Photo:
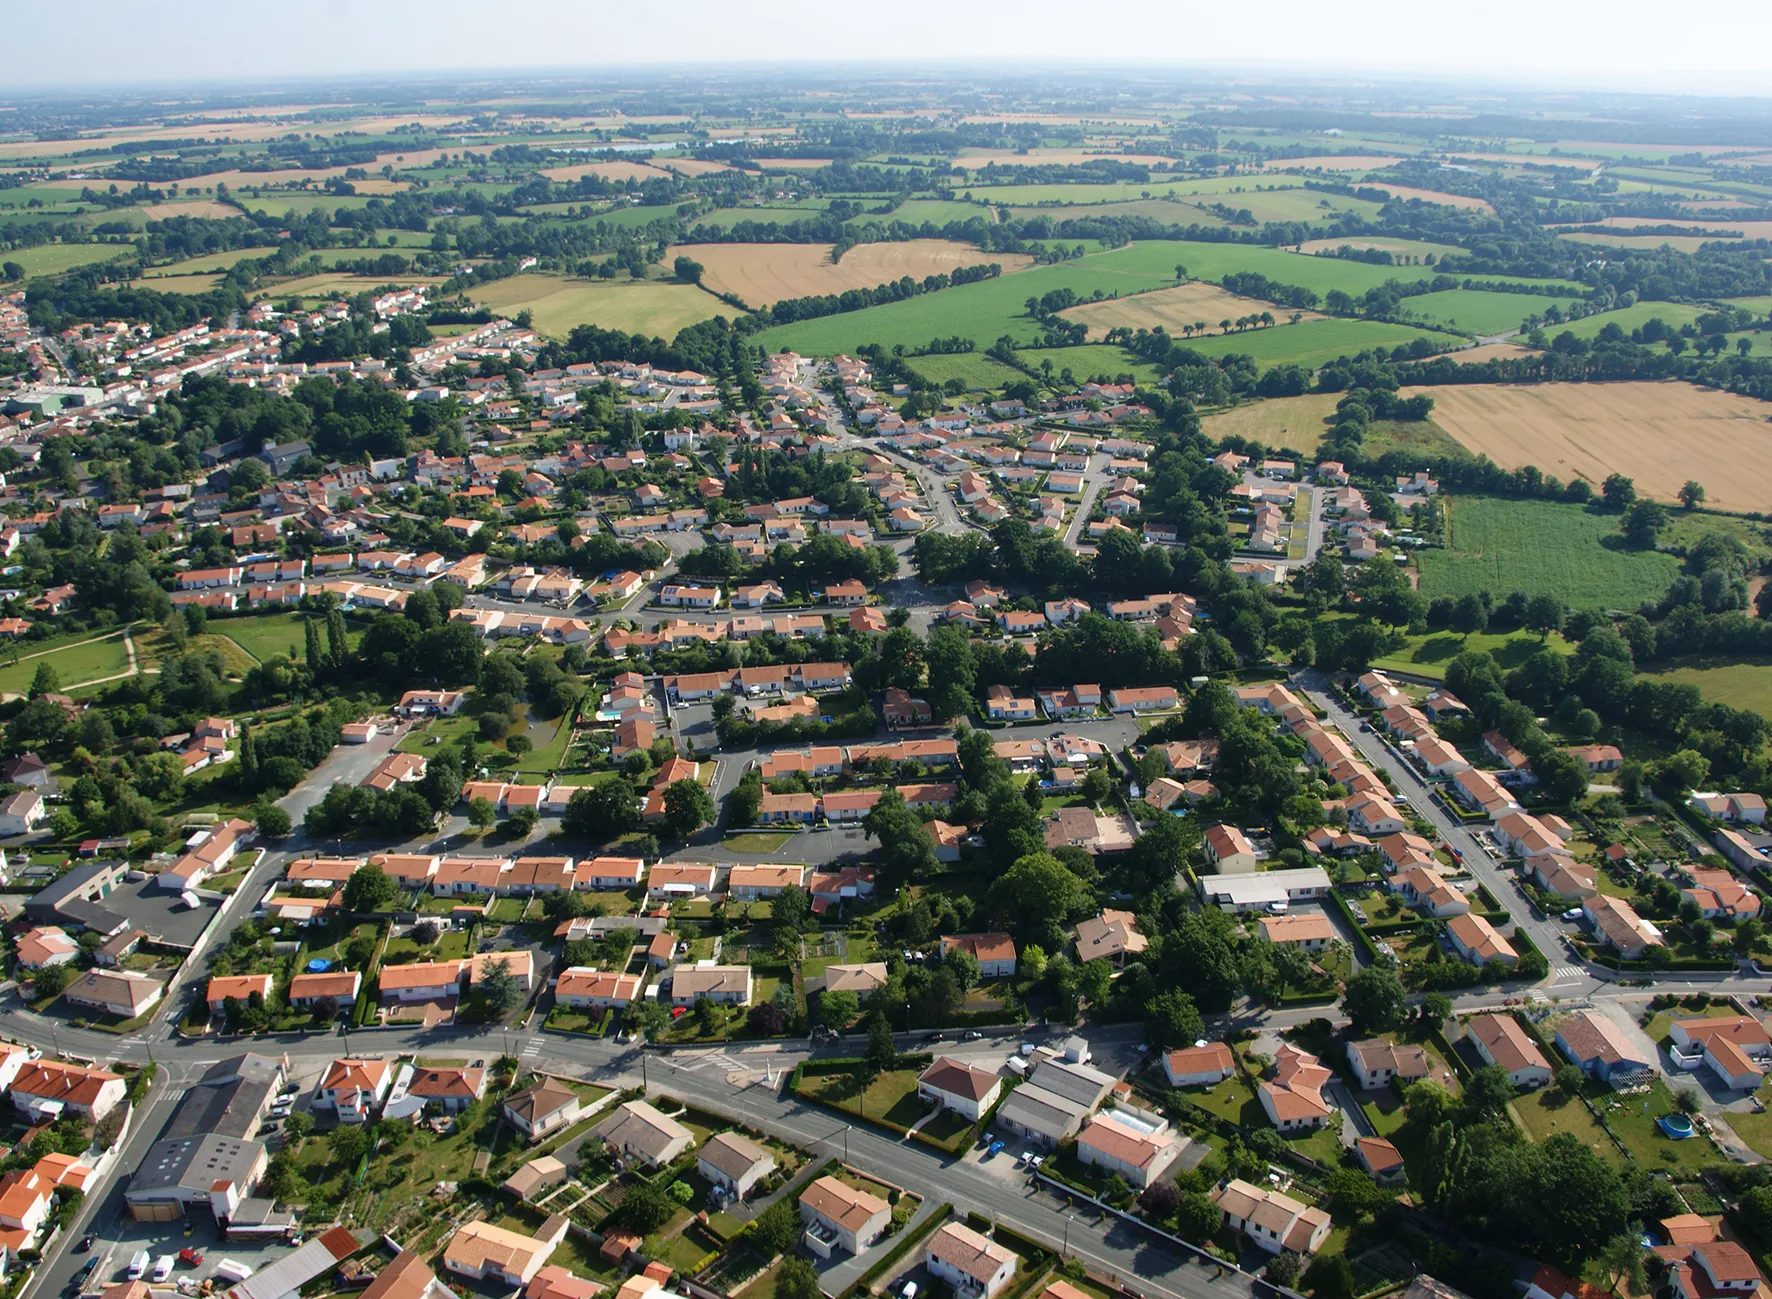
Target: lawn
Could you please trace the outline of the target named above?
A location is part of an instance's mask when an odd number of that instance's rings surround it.
[[[561,765],[573,733],[573,713],[569,712],[552,723],[554,728],[552,736],[544,743],[538,743],[528,752],[519,757],[516,769],[519,773],[549,774]],[[545,732],[550,722],[543,720],[534,723],[530,729],[532,733],[538,730]]]
[[[1741,662],[1716,662],[1704,659],[1691,659],[1678,666],[1649,673],[1657,679],[1696,685],[1706,700],[1757,713],[1772,720],[1772,660],[1758,659]]]
[[[778,851],[792,841],[795,836],[787,833],[770,833],[757,832],[736,834],[724,838],[722,846],[732,852],[758,854],[770,854]]]
[[[1661,596],[1680,570],[1680,561],[1671,555],[1622,549],[1616,518],[1575,506],[1543,501],[1476,497],[1447,498],[1448,547],[1419,551],[1420,589],[1425,597],[1458,596],[1488,590],[1498,601],[1513,591],[1555,595],[1570,607],[1634,610],[1644,600]]]
[[[465,736],[477,734],[477,718],[459,714],[455,716],[433,719],[428,724],[410,731],[396,746],[397,751],[422,753],[439,745],[456,743]]]
[[[272,657],[292,655],[300,659],[305,653],[304,615],[293,612],[278,612],[223,619],[212,619],[209,624],[210,633],[230,638],[255,659],[262,662]],[[354,648],[361,637],[365,624],[364,620],[346,615],[347,638]],[[319,628],[324,646],[324,625]]]
[[[856,1094],[850,1075],[842,1073],[808,1076],[801,1083],[802,1094],[842,1110],[907,1128],[921,1117],[928,1107],[917,1095],[917,1069],[883,1071],[863,1094]]]
[[[1329,319],[1279,325],[1237,333],[1212,335],[1183,341],[1183,345],[1212,357],[1239,354],[1252,356],[1260,366],[1298,364],[1310,369],[1331,360],[1373,348],[1390,348],[1422,338],[1439,347],[1463,346],[1462,340],[1442,333],[1433,333],[1406,325],[1357,320]]]
[[[1514,1108],[1527,1132],[1534,1141],[1542,1142],[1558,1132],[1570,1132],[1602,1158],[1615,1165],[1622,1165],[1624,1158],[1610,1138],[1579,1099],[1568,1097],[1549,1087],[1516,1097]]]
[[[689,285],[652,281],[618,280],[579,280],[529,273],[487,283],[472,294],[478,303],[508,314],[530,310],[537,331],[564,338],[576,324],[589,323],[607,328],[669,338],[686,326],[730,310],[709,293]]]
[[[1560,299],[1537,295],[1476,290],[1454,289],[1404,299],[1401,305],[1403,312],[1412,317],[1455,328],[1470,334],[1491,335],[1517,330],[1526,316],[1543,313],[1552,304],[1566,310],[1575,299]]]
[[[64,690],[81,683],[126,672],[129,664],[121,633],[113,631],[100,637],[71,642],[59,647],[52,641],[36,643],[20,642],[8,650],[16,649],[20,655],[34,655],[38,657],[23,657],[0,668],[0,691],[21,693],[28,690],[40,665],[47,663],[53,667]]]
[[[1759,1113],[1747,1112],[1730,1112],[1724,1116],[1728,1124],[1751,1149],[1765,1157],[1772,1158],[1772,1108]]]
[[[1431,633],[1404,636],[1404,646],[1394,652],[1373,660],[1372,667],[1438,678],[1443,677],[1447,666],[1453,658],[1466,650],[1490,653],[1504,671],[1518,665],[1545,646],[1570,656],[1576,648],[1557,633],[1544,640],[1531,632],[1457,634],[1451,632]]]
[[[23,266],[28,277],[57,275],[77,267],[121,257],[134,257],[136,251],[132,245],[101,243],[77,243],[73,244],[47,244],[11,250],[6,255],[6,260],[16,262]]]
[[[1564,332],[1569,332],[1582,339],[1592,340],[1609,324],[1617,324],[1626,336],[1654,317],[1675,329],[1694,320],[1709,309],[1704,306],[1652,301],[1636,303],[1632,306],[1588,316],[1566,324],[1545,326],[1543,331],[1552,339]]]
[[[1086,344],[1075,347],[1022,349],[1015,354],[1020,362],[1038,368],[1047,360],[1051,361],[1055,375],[1068,368],[1079,381],[1094,375],[1107,375],[1112,378],[1129,373],[1140,381],[1154,382],[1159,375],[1154,366],[1117,346],[1102,344]]]
[[[1020,372],[981,353],[944,354],[910,358],[906,361],[914,371],[931,382],[944,384],[951,379],[961,379],[970,390],[997,390],[1022,378]]]
[[[1655,1120],[1676,1110],[1673,1097],[1665,1083],[1658,1078],[1645,1094],[1594,1097],[1613,1130],[1645,1169],[1668,1172],[1677,1171],[1693,1172],[1720,1161],[1716,1150],[1702,1136],[1676,1142],[1660,1132]]]

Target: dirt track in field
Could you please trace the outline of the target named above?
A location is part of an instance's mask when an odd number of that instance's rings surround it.
[[[666,261],[683,254],[704,265],[703,282],[717,292],[733,294],[755,309],[783,299],[840,293],[849,289],[874,287],[909,276],[917,280],[965,266],[998,263],[1006,275],[1030,265],[1033,258],[1024,254],[986,253],[969,244],[940,240],[866,243],[851,248],[836,265],[831,263],[829,246],[801,244],[700,244],[671,248]]]
[[[1631,477],[1640,493],[1670,503],[1689,478],[1704,485],[1708,505],[1729,510],[1764,511],[1772,496],[1772,405],[1675,381],[1577,384],[1440,386],[1405,390],[1410,395],[1421,391],[1435,398],[1432,420],[1464,446],[1510,468],[1531,464],[1566,481],[1579,476],[1598,486],[1614,471]]]

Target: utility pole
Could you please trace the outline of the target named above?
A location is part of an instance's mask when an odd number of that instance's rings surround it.
[[[1074,1215],[1066,1213],[1065,1218],[1066,1225],[1064,1232],[1063,1245],[1061,1249],[1061,1261],[1064,1257],[1068,1257],[1068,1235],[1071,1223],[1074,1219]]]

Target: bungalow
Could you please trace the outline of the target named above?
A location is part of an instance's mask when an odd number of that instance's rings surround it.
[[[734,1199],[741,1200],[762,1180],[775,1170],[778,1162],[768,1152],[749,1139],[735,1132],[723,1132],[709,1138],[697,1156],[697,1172],[710,1184],[721,1188]]]
[[[270,995],[272,987],[272,975],[266,973],[253,975],[217,976],[209,979],[205,996],[211,1015],[223,1014],[229,999],[243,1004],[256,994],[261,1002]]]
[[[840,583],[827,585],[824,590],[824,599],[828,604],[838,607],[852,607],[865,604],[867,597],[867,589],[864,584],[856,580],[851,580]]]
[[[851,1186],[835,1177],[827,1175],[817,1178],[801,1195],[798,1201],[802,1223],[806,1226],[804,1244],[821,1257],[829,1259],[838,1247],[852,1254],[863,1253],[883,1236],[891,1215],[890,1207],[885,1200]]]
[[[716,867],[710,864],[660,862],[653,866],[647,878],[647,896],[655,898],[695,897],[707,895],[712,891],[716,877]]]
[[[318,973],[305,973],[296,975],[291,982],[288,994],[289,1003],[295,1007],[333,1013],[352,1006],[360,992],[362,977],[359,971],[340,970]]]
[[[1615,950],[1624,959],[1639,959],[1652,947],[1665,946],[1664,939],[1656,926],[1641,917],[1628,903],[1605,894],[1597,893],[1583,900],[1582,906],[1585,917],[1592,926],[1598,939]]]
[[[742,1006],[750,1004],[753,990],[752,974],[749,966],[718,965],[710,961],[677,966],[672,973],[670,999],[674,1006],[691,1006],[699,1000],[705,999],[721,1004]]]
[[[140,973],[130,971],[93,969],[87,971],[67,986],[63,993],[64,999],[72,1005],[85,1007],[126,1020],[134,1019],[146,1013],[163,998],[165,985],[160,981]]]
[[[1009,721],[1029,721],[1037,718],[1035,699],[1031,698],[1016,697],[1007,685],[994,684],[987,689],[985,704],[987,717],[992,720]]]
[[[721,593],[718,587],[685,586],[672,584],[661,587],[658,603],[662,605],[704,609],[713,609],[718,605]]]
[[[23,1063],[22,1051],[6,1056],[5,1065],[16,1072],[6,1089],[14,1107],[23,1112],[33,1124],[72,1115],[97,1123],[126,1098],[127,1088],[123,1076],[105,1070],[44,1059]]]
[[[526,1086],[506,1096],[500,1107],[501,1117],[532,1143],[543,1140],[548,1134],[568,1126],[581,1116],[582,1102],[577,1092],[551,1077],[538,1076]]]
[[[1475,1016],[1465,1023],[1465,1033],[1483,1060],[1505,1071],[1515,1087],[1538,1087],[1550,1082],[1552,1070],[1538,1045],[1511,1014],[1487,1013]]]
[[[476,1280],[494,1282],[504,1291],[530,1284],[566,1234],[570,1223],[564,1215],[554,1214],[544,1220],[534,1237],[481,1220],[467,1221],[456,1230],[443,1250],[443,1266],[450,1271]]]
[[[991,1109],[1001,1094],[1001,1081],[997,1074],[976,1068],[948,1057],[938,1057],[918,1078],[917,1093],[920,1098],[932,1101],[970,1121],[977,1122]]]
[[[407,1094],[426,1106],[435,1104],[449,1114],[466,1108],[483,1095],[486,1087],[486,1071],[483,1067],[418,1067],[407,1088]]]
[[[957,1299],[993,1299],[1015,1276],[1018,1256],[1001,1245],[966,1226],[951,1222],[941,1227],[931,1238],[927,1247],[926,1265],[930,1273],[949,1285]]]
[[[1477,966],[1483,966],[1491,962],[1512,966],[1518,961],[1518,954],[1508,940],[1499,934],[1489,922],[1480,915],[1467,913],[1453,916],[1447,924],[1447,934],[1454,948],[1462,958]]]
[[[732,899],[747,902],[773,898],[789,887],[804,887],[807,867],[800,865],[734,865],[730,871],[728,883],[728,894]]]
[[[1101,959],[1112,959],[1118,964],[1128,955],[1140,955],[1148,949],[1149,939],[1138,930],[1135,916],[1129,911],[1106,909],[1098,916],[1080,921],[1076,928],[1076,940],[1079,960],[1085,962]]]
[[[622,1103],[597,1127],[596,1133],[609,1148],[650,1168],[661,1168],[671,1163],[692,1146],[695,1140],[693,1132],[675,1119],[664,1114],[642,1098]]]
[[[1079,1134],[1075,1148],[1078,1162],[1103,1169],[1122,1178],[1133,1187],[1142,1189],[1160,1180],[1183,1152],[1184,1147],[1167,1128],[1167,1123],[1153,1131],[1153,1125],[1141,1120],[1136,1124],[1117,1120],[1118,1111],[1111,1111],[1094,1118]]]
[[[1213,1086],[1231,1076],[1236,1071],[1231,1049],[1224,1042],[1209,1042],[1204,1045],[1200,1045],[1168,1051],[1163,1058],[1163,1071],[1171,1087]]]
[[[1323,951],[1334,938],[1334,929],[1327,916],[1319,912],[1290,915],[1261,917],[1260,932],[1263,940],[1277,946],[1291,946],[1307,952]]]
[[[776,794],[766,793],[761,796],[757,821],[762,824],[810,824],[816,819],[819,809],[819,798],[812,794]]]
[[[1761,915],[1762,899],[1729,871],[1689,866],[1684,870],[1692,882],[1681,887],[1683,897],[1698,906],[1705,919],[1728,918],[1732,920]]]
[[[1405,1179],[1406,1169],[1404,1159],[1394,1144],[1380,1137],[1356,1137],[1353,1149],[1359,1163],[1378,1184],[1393,1185],[1401,1183]]]
[[[1555,1044],[1564,1055],[1588,1074],[1618,1086],[1653,1077],[1655,1070],[1652,1050],[1640,1050],[1604,1010],[1576,1010],[1562,1023],[1555,1036]]]
[[[61,928],[54,926],[38,926],[19,934],[14,945],[19,967],[32,971],[70,963],[76,959],[81,949]]]
[[[958,935],[945,935],[940,937],[940,955],[945,958],[950,951],[961,950],[968,952],[978,961],[980,977],[987,980],[1014,977],[1017,966],[1017,949],[1010,935],[1003,933],[974,933]]]
[[[1178,706],[1178,696],[1174,688],[1166,686],[1112,689],[1106,692],[1109,710],[1116,713],[1139,713],[1173,709]]]

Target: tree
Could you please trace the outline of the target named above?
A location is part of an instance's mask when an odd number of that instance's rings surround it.
[[[1139,1213],[1149,1221],[1164,1224],[1171,1218],[1179,1204],[1181,1192],[1174,1182],[1156,1181],[1147,1185],[1138,1197],[1137,1206]]]
[[[1621,523],[1622,533],[1632,546],[1639,549],[1652,549],[1656,546],[1660,532],[1669,523],[1669,514],[1666,508],[1658,502],[1647,499],[1638,499],[1625,510]]]
[[[687,256],[680,255],[675,258],[673,264],[673,272],[676,278],[683,283],[694,284],[700,283],[704,269],[702,264]]]
[[[356,868],[345,885],[342,897],[344,907],[348,910],[361,913],[369,913],[387,909],[399,893],[395,881],[379,866],[371,863]]]
[[[817,1272],[807,1259],[791,1254],[784,1258],[777,1273],[774,1292],[777,1299],[821,1299],[822,1293]]]
[[[1402,1021],[1405,1005],[1405,993],[1395,968],[1377,964],[1366,967],[1347,981],[1343,999],[1344,1008],[1352,1021],[1354,1032],[1362,1037],[1391,1031]]]
[[[1188,1191],[1181,1195],[1176,1211],[1176,1231],[1182,1238],[1196,1244],[1203,1244],[1216,1234],[1222,1222],[1222,1212],[1206,1192],[1200,1191]]]
[[[798,886],[791,885],[784,887],[771,901],[771,916],[778,926],[797,933],[804,925],[811,914],[811,899],[805,890]]]
[[[1449,997],[1441,991],[1430,991],[1425,996],[1417,1014],[1418,1021],[1430,1034],[1439,1032],[1445,1021],[1450,1017],[1453,1008]]]
[[[632,784],[625,777],[617,776],[598,784],[581,787],[572,794],[562,821],[562,831],[567,837],[595,842],[607,842],[637,829],[640,823],[637,794]]]
[[[274,804],[263,802],[254,806],[253,815],[256,828],[261,835],[268,838],[280,838],[289,835],[292,830],[292,821],[288,812]]]
[[[369,1143],[367,1134],[361,1126],[341,1125],[328,1134],[327,1141],[331,1161],[337,1168],[349,1169],[359,1163],[368,1151]]]
[[[677,1207],[658,1183],[641,1179],[628,1188],[618,1211],[620,1217],[624,1224],[637,1234],[648,1235],[663,1225],[676,1211]]]
[[[1602,487],[1602,497],[1607,508],[1613,511],[1622,513],[1637,497],[1633,480],[1619,473],[1613,473],[1606,478]]]
[[[1680,749],[1661,763],[1661,774],[1664,782],[1679,791],[1702,788],[1709,779],[1710,763],[1703,755],[1692,749]]]
[[[76,972],[71,965],[58,965],[41,968],[33,975],[34,998],[40,999],[59,995],[72,980]]]
[[[1343,1252],[1315,1256],[1300,1278],[1299,1285],[1318,1299],[1353,1299],[1355,1292],[1351,1268]]]
[[[477,796],[469,802],[467,811],[469,823],[476,828],[483,830],[488,829],[494,825],[497,819],[497,812],[495,804],[484,796]]]
[[[28,693],[31,699],[39,699],[45,695],[60,692],[60,684],[58,672],[46,658],[38,662]]]
[[[1579,1067],[1571,1063],[1558,1066],[1553,1075],[1553,1082],[1557,1090],[1565,1096],[1573,1098],[1579,1095],[1584,1085],[1586,1076]]]
[[[1263,1272],[1264,1278],[1273,1285],[1286,1289],[1292,1289],[1298,1281],[1304,1265],[1299,1255],[1290,1251],[1282,1251],[1268,1262]]]
[[[684,839],[715,818],[715,810],[711,796],[706,788],[693,777],[672,782],[663,793],[664,816],[660,827],[666,839]]]
[[[844,990],[822,992],[820,1000],[820,1017],[826,1026],[839,1031],[851,1024],[859,1012],[859,1000],[855,992]]]
[[[1679,490],[1678,497],[1683,506],[1689,510],[1694,509],[1706,500],[1706,491],[1703,485],[1695,480],[1687,480]]]
[[[1159,1053],[1191,1045],[1204,1034],[1203,1020],[1192,998],[1180,990],[1170,989],[1150,998],[1144,1005],[1146,1039],[1153,1052]]]
[[[1504,1116],[1508,1105],[1514,1098],[1515,1090],[1506,1072],[1498,1066],[1486,1065],[1475,1072],[1467,1083],[1462,1097],[1463,1107],[1469,1122],[1480,1122]]]
[[[627,1022],[633,1030],[648,1041],[656,1041],[670,1024],[669,1012],[656,1001],[645,1000],[629,1011]]]
[[[1063,927],[1094,907],[1094,896],[1086,883],[1048,852],[1036,852],[1019,858],[991,887],[988,897],[989,913],[1006,923],[1025,941],[1035,941],[1048,950],[1059,950],[1064,946]]]
[[[894,1067],[898,1059],[898,1053],[890,1026],[883,1014],[876,1013],[870,1019],[867,1026],[868,1043],[864,1057],[867,1063],[876,1070],[883,1072]]]
[[[491,1017],[498,1018],[515,1009],[523,1000],[523,988],[504,960],[493,960],[474,983],[474,997]]]
[[[1606,1240],[1595,1259],[1602,1274],[1608,1278],[1610,1293],[1617,1294],[1622,1284],[1628,1292],[1641,1293],[1647,1290],[1647,1276],[1640,1228],[1628,1228]]]
[[[782,1197],[757,1216],[751,1230],[754,1242],[765,1257],[786,1253],[792,1250],[801,1233],[801,1223],[795,1203],[791,1197]]]

